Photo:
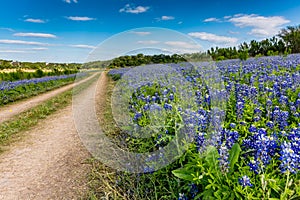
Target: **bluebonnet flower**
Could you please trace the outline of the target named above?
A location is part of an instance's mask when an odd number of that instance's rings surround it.
[[[289,142],[284,141],[282,145],[281,144],[281,149],[280,153],[281,155],[280,160],[282,161],[280,165],[281,172],[284,173],[287,171],[289,171],[292,173],[296,173],[300,168],[300,158],[299,154],[296,154],[292,147],[291,143]]]
[[[198,193],[199,192],[198,188],[196,184],[192,183],[193,184],[189,184],[190,188],[190,195],[192,199],[194,199]]]
[[[268,121],[266,124],[267,127],[271,129],[275,128],[274,127],[274,123],[272,121]]]
[[[287,97],[283,95],[281,95],[279,99],[279,103],[283,106],[289,105],[288,104],[288,97]]]
[[[233,128],[237,127],[236,126],[236,124],[234,123],[230,123],[230,127]]]
[[[254,122],[256,122],[260,121],[261,118],[259,116],[255,116],[253,119]]]
[[[291,142],[292,148],[295,152],[296,154],[300,155],[300,127],[298,124],[299,127],[297,128],[292,129],[290,133],[289,133],[287,137],[288,137],[289,141]]]
[[[231,149],[233,145],[233,144],[237,142],[239,137],[239,133],[236,131],[231,131],[226,129],[222,129],[221,133],[221,137],[220,141],[221,145],[224,141],[226,146],[229,149]]]
[[[156,103],[152,104],[149,106],[149,109],[151,112],[156,111],[161,111],[162,109],[160,105]]]
[[[236,106],[237,118],[240,119],[244,116],[243,115],[244,109],[243,111],[244,107],[244,102],[240,101],[241,102],[237,102]]]
[[[251,170],[256,172],[257,173],[258,173],[257,168],[258,166],[262,168],[268,164],[277,151],[278,146],[277,144],[276,135],[268,136],[267,135],[266,129],[260,128],[254,134],[243,141],[243,145],[242,146],[244,150],[252,150],[246,155],[255,157],[254,158],[254,162],[250,162],[249,165]]]
[[[79,73],[81,74],[75,74],[65,75],[46,77],[30,79],[27,79],[15,81],[1,81],[0,84],[0,90],[2,91],[6,90],[7,91],[12,90],[19,86],[23,86],[25,85],[41,83],[53,81],[65,79],[78,77],[79,76],[84,76],[87,74],[83,73]]]
[[[275,123],[279,123],[280,121],[280,108],[277,106],[275,106],[273,111],[272,114],[272,118]]]
[[[178,200],[188,200],[188,199],[184,193],[179,193],[179,195]]]
[[[157,99],[157,97],[156,96],[152,96],[152,100],[154,103]]]
[[[203,145],[205,141],[205,133],[203,132],[199,132],[197,136],[196,134],[195,142],[196,146],[198,152],[202,152],[200,151],[203,146]]]
[[[266,104],[267,108],[273,107],[272,106],[272,101],[269,99],[267,99]]]
[[[257,132],[257,128],[253,125],[252,124],[249,128],[249,132],[252,133]]]
[[[248,124],[244,121],[242,121],[241,120],[240,125],[244,126]]]
[[[150,105],[147,103],[146,103],[143,108],[145,111],[149,110],[150,109]]]
[[[229,169],[229,151],[227,147],[223,144],[218,150],[220,156],[219,159],[219,165],[222,172],[223,174],[228,173]]]
[[[253,186],[250,181],[250,178],[249,177],[245,175],[246,176],[244,176],[240,178],[239,179],[239,184],[243,186],[244,187],[250,186],[251,188]]]
[[[165,103],[164,106],[165,109],[168,110],[172,110],[172,108],[173,108],[171,104]]]
[[[290,106],[291,113],[294,114],[296,113],[296,108],[293,104],[292,106]]]
[[[295,103],[295,106],[298,108],[300,108],[300,99],[297,99]]]
[[[173,101],[174,100],[174,96],[175,95],[171,94],[169,96],[170,101]]]
[[[163,95],[167,95],[169,91],[166,89],[164,89],[162,93]]]
[[[287,111],[281,111],[280,114],[280,120],[279,124],[280,122],[279,126],[280,124],[280,129],[282,130],[286,129],[284,128],[288,126],[288,124],[289,112]]]
[[[174,94],[176,91],[176,86],[172,85],[172,90]]]
[[[136,114],[135,112],[134,119],[135,121],[141,118],[142,117],[142,113],[138,112]]]
[[[256,87],[251,87],[250,90],[249,95],[249,97],[253,102],[256,98],[258,93]]]
[[[211,104],[211,100],[210,95],[206,94],[204,97],[204,102],[206,106],[210,106]]]
[[[249,168],[250,166],[250,171],[252,171],[256,173],[257,174],[261,173],[260,172],[259,162],[256,160],[250,160],[250,162],[248,164]]]

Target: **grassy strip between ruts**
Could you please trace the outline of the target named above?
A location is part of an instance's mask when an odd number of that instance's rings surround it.
[[[89,175],[89,190],[87,194],[80,199],[96,200],[101,199],[128,199],[128,197],[123,190],[123,188],[119,188],[117,184],[117,179],[118,173],[116,170],[106,166],[97,159],[92,159],[88,162],[92,165],[90,174]],[[109,75],[106,79],[104,84],[105,90],[102,90],[101,94],[97,94],[96,105],[96,111],[100,127],[105,133],[107,137],[120,147],[125,148],[120,144],[121,138],[118,138],[122,135],[120,131],[121,131],[116,124],[112,113],[111,100],[112,93],[116,83]]]
[[[72,100],[72,95],[79,92],[90,85],[94,81],[100,77],[96,76],[91,79],[75,87],[75,90],[71,89],[58,95],[31,109],[22,113],[10,120],[1,124],[0,125],[0,152],[3,151],[3,147],[10,144],[12,142],[17,140],[22,137],[22,132],[27,130],[38,123],[42,119],[46,118],[49,115],[57,111],[58,110],[63,108],[70,104]]]

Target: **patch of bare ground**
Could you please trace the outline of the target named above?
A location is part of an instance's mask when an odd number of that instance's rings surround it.
[[[25,199],[78,199],[86,194],[88,187],[88,176],[92,167],[86,159],[92,158],[90,154],[82,144],[76,130],[73,117],[72,106],[70,105],[65,108],[42,120],[34,127],[24,133],[25,137],[21,140],[11,144],[11,145],[5,152],[0,155],[0,199],[8,200]],[[107,77],[102,74],[98,82],[97,95],[105,94],[100,90],[105,90],[105,81]]]

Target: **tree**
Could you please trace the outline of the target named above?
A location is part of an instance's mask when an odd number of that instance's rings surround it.
[[[300,25],[296,26],[289,26],[286,28],[282,29],[278,36],[282,38],[284,41],[288,49],[291,49],[292,53],[300,53]]]

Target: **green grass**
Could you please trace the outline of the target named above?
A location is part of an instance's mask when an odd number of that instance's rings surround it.
[[[51,91],[64,86],[74,83],[75,79],[77,81],[89,76],[89,73],[87,76],[83,76],[78,78],[70,78],[52,81],[45,82],[41,83],[25,85],[21,85],[17,87],[12,90],[6,91],[5,90],[0,93],[0,104],[1,106],[10,104],[16,102],[16,101],[26,99],[46,92]]]
[[[0,124],[0,152],[3,147],[24,136],[22,133],[28,130],[32,127],[36,125],[40,120],[44,119],[48,116],[70,104],[72,100],[72,95],[78,93],[83,89],[87,87],[94,81],[99,78],[97,76],[83,83],[76,87],[75,87],[74,91],[71,89],[56,96],[29,110],[22,113],[15,117],[10,120]]]
[[[85,196],[81,199],[88,199],[92,200],[101,199],[125,199],[125,197],[121,194],[119,189],[115,185],[116,175],[116,171],[110,168],[103,165],[99,160],[95,159],[90,159],[89,162],[92,166],[89,175],[89,190]],[[119,131],[114,121],[111,108],[111,97],[115,83],[109,76],[109,78],[106,87],[105,99],[105,103],[101,102],[97,109],[97,113],[99,120],[99,124],[103,130],[110,139],[113,139],[117,137]]]

